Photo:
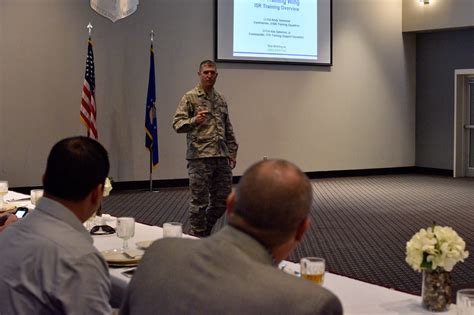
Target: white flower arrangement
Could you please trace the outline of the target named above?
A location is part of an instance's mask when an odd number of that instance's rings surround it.
[[[104,186],[103,196],[105,197],[109,196],[110,192],[113,188],[112,186],[112,182],[110,178],[111,177],[106,177],[105,181]]]
[[[439,267],[449,272],[453,269],[454,265],[458,262],[462,262],[469,256],[469,252],[465,250],[465,241],[450,227],[443,227],[435,225],[426,229],[422,229],[411,238],[406,245],[406,261],[414,270],[419,272],[423,269],[429,269],[434,270]]]

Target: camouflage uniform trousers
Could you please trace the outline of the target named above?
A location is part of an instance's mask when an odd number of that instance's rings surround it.
[[[225,213],[226,207],[226,200],[231,191],[232,179],[232,172],[227,157],[216,157],[214,158],[207,158],[193,159],[188,161],[189,184],[191,193],[191,199],[189,213],[190,224],[193,232],[204,236],[209,235],[214,225],[221,216]]]

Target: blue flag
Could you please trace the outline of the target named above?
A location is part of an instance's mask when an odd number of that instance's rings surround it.
[[[146,103],[145,124],[145,129],[146,133],[145,140],[145,145],[150,151],[150,164],[154,167],[158,166],[159,162],[158,140],[157,129],[156,107],[155,106],[156,99],[155,76],[154,55],[153,44],[151,44],[150,53],[150,62],[149,79],[147,97]]]

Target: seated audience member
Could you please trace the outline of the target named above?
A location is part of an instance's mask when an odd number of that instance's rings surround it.
[[[267,160],[255,164],[244,173],[236,190],[230,194],[227,200],[227,215],[228,225],[208,238],[200,240],[177,238],[167,238],[156,241],[147,251],[130,284],[121,310],[121,314],[327,314],[342,314],[342,307],[338,298],[328,290],[309,281],[289,275],[278,269],[277,264],[286,257],[301,240],[309,225],[308,215],[312,199],[312,189],[309,180],[295,165],[283,160]]]
[[[93,245],[93,240],[82,224],[101,206],[104,182],[109,170],[108,154],[101,144],[89,138],[83,137],[71,137],[63,140],[54,145],[49,155],[45,173],[43,177],[44,195],[30,214],[0,233],[1,258],[0,263],[0,314],[107,314],[111,312],[109,301],[111,287],[107,264],[101,255]]]
[[[2,232],[6,227],[12,223],[16,222],[18,219],[15,214],[8,213],[0,216],[0,232]]]

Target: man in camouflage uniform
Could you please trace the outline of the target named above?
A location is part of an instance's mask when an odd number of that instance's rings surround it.
[[[226,209],[226,199],[231,191],[232,179],[232,170],[235,166],[238,146],[229,117],[227,104],[223,96],[214,89],[214,85],[218,76],[216,64],[208,59],[200,63],[198,74],[200,82],[194,89],[187,92],[182,98],[178,106],[173,122],[173,127],[177,133],[187,133],[187,150],[186,157],[188,164],[189,183],[191,194],[191,199],[189,212],[191,228],[191,235],[200,236],[208,236],[217,220],[223,215]]]

